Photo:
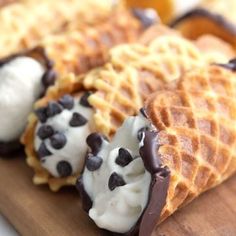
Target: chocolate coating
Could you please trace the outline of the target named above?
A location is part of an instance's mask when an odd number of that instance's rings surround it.
[[[86,118],[82,115],[80,113],[74,112],[72,116],[72,118],[69,123],[71,127],[79,127],[84,125],[88,122]]]
[[[137,134],[137,138],[140,142],[142,140],[144,135],[145,131],[149,130],[149,127],[144,127],[140,129]]]
[[[193,10],[188,12],[175,20],[169,24],[170,27],[174,27],[172,28],[178,27],[178,24],[180,24],[186,20],[190,19],[188,18],[203,17],[212,21],[213,22],[215,22],[215,24],[221,27],[222,27],[231,33],[231,34],[236,35],[236,29],[235,25],[226,19],[225,18],[225,17],[219,14],[211,12],[203,8],[196,8]],[[207,33],[207,28],[206,31],[205,33]]]
[[[99,169],[101,167],[103,160],[101,157],[92,155],[89,155],[86,161],[86,168],[90,171],[95,171]]]
[[[56,72],[52,70],[49,70],[45,72],[42,78],[42,82],[45,88],[46,86],[46,88],[54,84],[57,76]]]
[[[112,191],[116,188],[120,186],[122,186],[126,185],[126,183],[122,177],[122,176],[118,174],[115,172],[113,172],[110,177],[108,182],[108,186],[111,191]]]
[[[59,175],[63,178],[63,177],[67,177],[71,175],[72,173],[72,167],[70,163],[66,161],[60,161],[59,163],[58,161],[57,168],[56,166]]]
[[[61,105],[66,109],[71,110],[74,106],[74,98],[70,95],[66,94],[68,95],[65,95],[58,100],[60,101],[58,101],[60,105]]]
[[[134,8],[132,10],[133,15],[138,19],[139,19],[142,24],[144,28],[147,28],[154,24],[158,22],[158,18],[157,13],[156,15],[154,10],[153,9],[153,14],[151,14],[149,13],[150,9]]]
[[[11,156],[11,154],[13,154],[18,151],[22,149],[23,147],[24,146],[20,144],[19,140],[13,140],[15,141],[7,142],[1,142],[0,140],[0,152],[1,158],[7,158]]]
[[[234,72],[236,72],[236,58],[233,59],[228,62],[229,63],[223,64],[215,64],[217,65],[225,68],[226,69],[230,70]]]

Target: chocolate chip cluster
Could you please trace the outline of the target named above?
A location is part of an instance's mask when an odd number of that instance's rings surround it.
[[[66,94],[57,101],[53,101],[49,102],[47,106],[39,108],[35,112],[38,118],[41,123],[38,129],[36,134],[39,138],[41,140],[41,144],[36,152],[41,162],[43,163],[46,161],[46,157],[53,155],[48,149],[45,143],[46,140],[49,140],[49,144],[52,148],[56,150],[60,150],[64,148],[68,141],[68,139],[65,133],[57,130],[50,125],[46,123],[48,119],[52,118],[60,114],[65,110],[69,110],[72,112],[72,116],[69,122],[68,126],[74,128],[83,126],[87,124],[88,120],[81,114],[75,111],[74,110],[77,101],[70,95]],[[67,160],[63,160],[58,162],[56,168],[58,173],[60,177],[66,177],[71,175],[73,171],[71,164]],[[90,107],[90,104],[88,102],[88,96],[92,93],[88,92],[83,95],[79,100],[79,104],[85,107]]]

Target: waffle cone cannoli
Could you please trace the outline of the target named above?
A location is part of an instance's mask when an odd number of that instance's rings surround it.
[[[235,47],[236,47],[236,18],[234,13],[236,10],[236,2],[233,0],[224,1],[222,0],[204,0],[197,8],[190,11],[175,19],[171,24],[171,26],[178,30],[186,37],[191,39],[195,39],[200,36],[206,34],[211,34],[221,38]]]
[[[80,191],[84,208],[99,227],[120,235],[132,235],[149,236],[157,225],[177,210],[190,202],[202,193],[222,183],[236,172],[235,136],[236,136],[235,124],[236,96],[236,60],[231,60],[228,64],[214,65],[207,65],[184,73],[178,81],[155,93],[148,98],[144,107],[138,116],[128,117],[109,143],[98,133],[91,134],[87,139],[90,150],[86,160],[84,172],[77,185]]]
[[[81,76],[67,75],[57,80],[56,85],[49,88],[47,94],[35,104],[35,112],[29,116],[28,125],[22,139],[27,156],[27,163],[33,168],[35,173],[33,180],[35,184],[49,184],[51,190],[56,191],[66,185],[74,185],[82,169],[85,155],[87,149],[85,140],[88,135],[95,131],[100,132],[109,137],[111,137],[127,116],[136,114],[147,96],[152,92],[163,87],[168,82],[174,80],[186,70],[208,63],[207,58],[194,44],[178,36],[168,35],[164,35],[159,37],[147,46],[139,44],[134,44],[118,46],[111,50],[109,60],[103,67],[95,69],[85,75]]]
[[[0,31],[1,38],[0,39],[1,50],[0,55],[2,57],[18,51],[36,46],[40,41],[43,38],[47,35],[57,33],[63,31],[68,27],[71,28],[70,23],[72,24],[74,28],[81,23],[88,23],[92,25],[107,17],[110,13],[113,7],[112,1],[108,0],[95,1],[91,0],[82,1],[74,0],[58,0],[55,5],[55,1],[47,0],[38,1],[28,0],[24,1],[19,1],[1,9],[0,16],[0,20],[1,24]],[[96,9],[96,11],[91,11],[91,9]]]
[[[0,82],[5,84],[2,88],[2,99],[0,103],[0,108],[2,108],[7,115],[9,111],[11,119],[7,116],[0,126],[0,131],[4,130],[0,136],[0,143],[3,145],[0,149],[1,154],[11,153],[11,147],[19,147],[11,144],[17,142],[27,122],[26,116],[32,111],[33,103],[43,94],[38,92],[43,84],[51,85],[59,74],[66,74],[72,72],[76,74],[81,74],[94,67],[104,64],[108,57],[108,52],[110,48],[118,44],[136,41],[141,33],[144,29],[142,22],[129,11],[123,8],[113,9],[113,13],[110,17],[94,26],[86,25],[80,26],[80,31],[76,30],[67,31],[61,34],[46,36],[37,48],[16,54],[10,56],[1,60],[2,67],[0,69]],[[54,71],[47,72],[44,68],[44,61],[40,60],[43,56],[50,60],[50,65]],[[17,99],[20,92],[20,87],[24,88],[24,96],[29,95],[25,100]],[[37,51],[42,57],[32,57],[27,51]],[[12,132],[12,135],[8,134],[7,128],[16,127],[17,132]],[[40,67],[42,72],[37,76],[35,70]],[[13,94],[16,99],[8,99],[9,94]],[[16,104],[20,107],[26,109],[16,110]],[[30,82],[26,83],[27,79],[24,78],[23,75],[27,77]],[[33,63],[36,67],[31,67]]]

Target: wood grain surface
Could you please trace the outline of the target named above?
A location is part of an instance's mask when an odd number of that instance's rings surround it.
[[[0,159],[0,212],[7,217],[21,235],[28,236],[85,236],[106,236],[108,234],[98,229],[86,215],[82,210],[80,200],[77,192],[73,189],[65,189],[57,193],[51,193],[46,186],[36,187],[31,183],[32,171],[25,163],[23,157],[8,160]],[[236,236],[236,175],[220,186],[204,194],[194,201],[188,206],[180,210],[168,219],[153,232],[152,236]]]

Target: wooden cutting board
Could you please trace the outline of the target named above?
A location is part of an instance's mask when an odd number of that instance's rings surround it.
[[[23,158],[15,158],[8,160],[0,159],[0,212],[8,218],[21,235],[28,236],[106,236],[108,234],[98,229],[81,209],[81,203],[77,192],[73,189],[64,190],[57,193],[51,193],[46,186],[40,187],[34,186],[31,181],[32,172],[25,163]],[[220,186],[204,194],[187,206],[176,213],[156,229],[152,236],[236,236],[236,175]]]

